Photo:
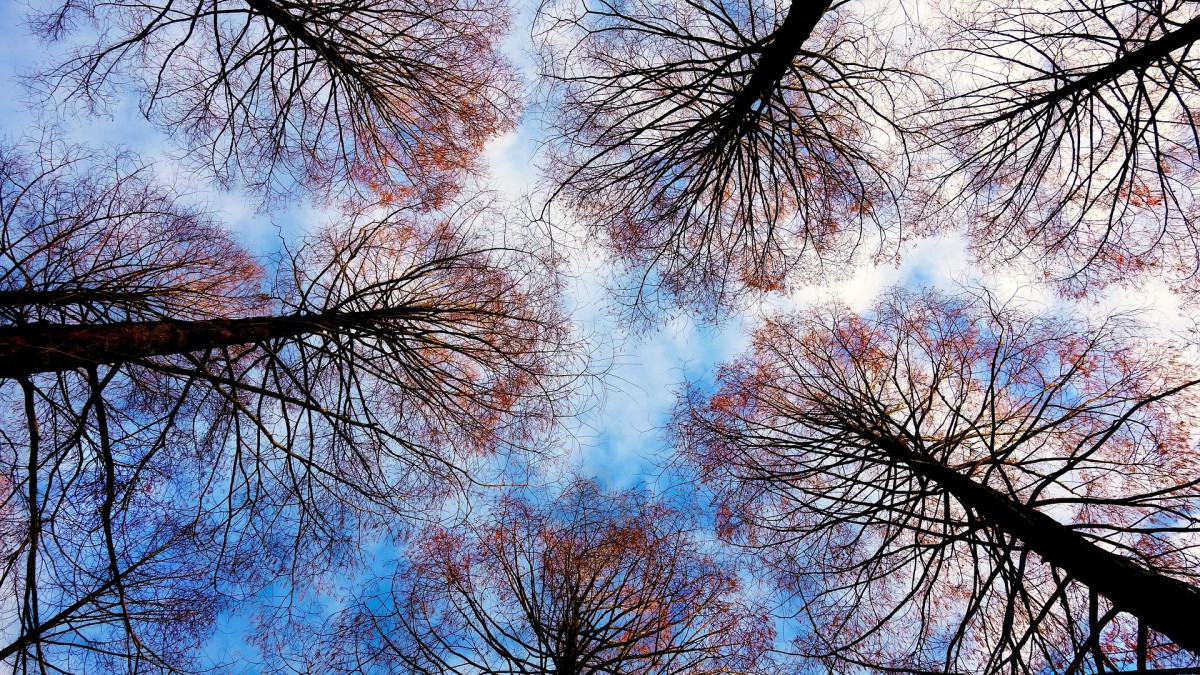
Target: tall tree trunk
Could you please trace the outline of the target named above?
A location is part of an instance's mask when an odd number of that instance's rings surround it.
[[[319,332],[344,333],[351,330],[374,327],[383,321],[429,318],[438,313],[435,308],[406,306],[401,308],[354,312],[185,321],[123,322],[99,325],[73,325],[38,323],[21,326],[0,327],[0,378],[15,378],[43,372],[55,372],[166,355],[186,353],[228,346],[249,344]]]
[[[866,439],[916,475],[932,481],[991,524],[1018,539],[1048,563],[1062,569],[1073,578],[1105,597],[1117,608],[1136,617],[1180,646],[1193,652],[1200,652],[1200,589],[1182,581],[1148,570],[1129,559],[1100,547],[1049,516],[990,487],[981,484],[935,460],[911,450],[902,441],[880,434],[865,434]]]
[[[759,52],[759,57],[748,82],[732,101],[730,118],[733,124],[740,124],[757,104],[772,94],[801,50],[805,41],[809,38],[816,25],[829,9],[833,0],[794,0],[783,22],[764,42]]]

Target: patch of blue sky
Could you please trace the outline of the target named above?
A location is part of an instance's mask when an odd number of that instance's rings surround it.
[[[619,488],[662,481],[673,452],[664,429],[686,383],[705,389],[711,387],[717,366],[747,349],[751,332],[764,315],[800,308],[815,302],[841,300],[857,311],[866,311],[879,292],[892,285],[949,287],[978,276],[968,262],[961,237],[949,235],[911,245],[899,266],[862,265],[850,278],[801,288],[788,297],[770,296],[741,315],[728,315],[717,324],[701,323],[683,314],[648,332],[630,333],[607,288],[621,281],[612,277],[607,257],[593,246],[570,241],[565,248],[571,253],[570,268],[578,277],[571,290],[575,322],[591,335],[604,337],[594,343],[612,352],[596,360],[612,363],[602,379],[596,408],[572,423],[576,455],[567,466],[610,487]],[[487,151],[493,174],[509,195],[531,195],[537,179],[533,168],[539,144],[536,111],[522,126],[490,145]],[[585,237],[572,223],[555,222],[566,236]]]
[[[581,464],[582,472],[612,487],[629,487],[644,482],[656,482],[673,454],[664,430],[685,382],[702,387],[711,387],[717,365],[745,348],[749,339],[745,324],[740,323],[716,329],[682,317],[620,347],[608,375],[604,395],[595,420],[589,422],[595,431],[592,440],[583,446]]]

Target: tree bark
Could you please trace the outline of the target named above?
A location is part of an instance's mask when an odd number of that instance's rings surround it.
[[[54,372],[229,346],[249,344],[319,332],[345,333],[349,330],[374,326],[381,321],[427,317],[437,311],[429,308],[409,307],[358,312],[183,321],[123,322],[99,325],[70,325],[43,323],[0,327],[0,378],[13,378],[46,372]]]
[[[1061,569],[1084,585],[1104,596],[1118,609],[1134,616],[1178,645],[1195,653],[1200,651],[1200,588],[1142,567],[1132,560],[1104,549],[1049,516],[990,487],[982,485],[937,461],[911,450],[901,441],[880,435],[867,435],[868,440],[915,474],[936,483],[961,503],[1009,535],[1018,539],[1048,563]]]

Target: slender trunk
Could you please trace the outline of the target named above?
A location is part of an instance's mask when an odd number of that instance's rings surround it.
[[[1002,122],[1039,107],[1052,106],[1068,98],[1084,91],[1093,89],[1115,79],[1128,72],[1145,69],[1158,60],[1167,56],[1172,52],[1191,45],[1200,39],[1200,16],[1185,23],[1176,30],[1166,33],[1160,38],[1145,44],[1139,49],[1126,53],[1113,61],[1082,76],[1068,84],[1036,97],[987,122],[994,123]]]
[[[1137,645],[1137,652],[1136,656],[1137,662],[1137,672],[1145,672],[1147,668],[1148,634],[1146,623],[1140,619],[1138,622]]]
[[[96,422],[100,453],[104,469],[104,499],[100,507],[100,514],[106,550],[109,561],[109,570],[113,580],[126,636],[141,650],[142,644],[130,618],[124,584],[121,581],[121,571],[119,565],[119,555],[116,547],[113,508],[117,499],[116,486],[117,482],[116,467],[109,430],[107,414],[102,394],[104,388],[115,372],[110,370],[103,383],[99,377],[95,366],[88,368],[88,379],[94,414]]]
[[[1103,650],[1101,646],[1100,636],[1104,626],[1100,620],[1098,594],[1094,588],[1089,593],[1089,642],[1097,673],[1103,673],[1105,667]]]
[[[413,307],[358,312],[183,321],[125,322],[97,325],[73,325],[38,323],[22,326],[0,327],[0,378],[15,378],[43,372],[55,372],[160,356],[193,352],[229,346],[250,344],[320,332],[344,333],[357,329],[372,328],[387,320],[418,320],[436,314],[436,309]]]
[[[40,427],[36,413],[35,389],[27,378],[21,378],[20,382],[23,393],[24,411],[26,415],[29,438],[29,450],[26,470],[28,483],[27,500],[29,517],[28,552],[26,561],[25,584],[18,642],[34,631],[41,624],[39,615],[40,605],[37,590],[38,572],[37,567],[41,529],[41,506],[39,502],[39,489],[38,472],[40,459]],[[0,652],[0,660],[8,655]]]
[[[1048,563],[1057,567],[1092,590],[1106,597],[1118,609],[1136,617],[1180,646],[1195,653],[1200,652],[1200,588],[1142,567],[1130,559],[1106,550],[1050,517],[992,488],[978,483],[945,465],[910,450],[905,444],[892,438],[874,436],[869,439],[891,457],[917,475],[934,482],[965,506],[1008,534],[1018,539]]]

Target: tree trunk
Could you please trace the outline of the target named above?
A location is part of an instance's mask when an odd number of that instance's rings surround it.
[[[327,40],[312,33],[306,24],[304,18],[295,15],[272,0],[244,0],[253,11],[284,30],[291,38],[311,49],[327,62],[330,68],[359,83],[369,93],[371,89],[366,83],[358,66],[347,59],[343,54],[332,48]]]
[[[404,307],[361,312],[278,316],[188,321],[121,322],[99,325],[70,325],[45,323],[0,327],[0,378],[13,378],[46,372],[55,372],[166,355],[186,353],[221,347],[250,344],[318,332],[344,333],[350,330],[375,326],[381,321],[427,317],[437,311],[428,308]]]
[[[1009,535],[1018,539],[1048,563],[1063,570],[1072,577],[1109,600],[1120,610],[1136,617],[1180,646],[1195,653],[1200,653],[1200,590],[1184,582],[1147,569],[1127,558],[1106,550],[1050,517],[994,489],[976,482],[941,463],[912,451],[902,441],[877,435],[869,435],[868,440],[915,474],[934,482],[960,502]]]

